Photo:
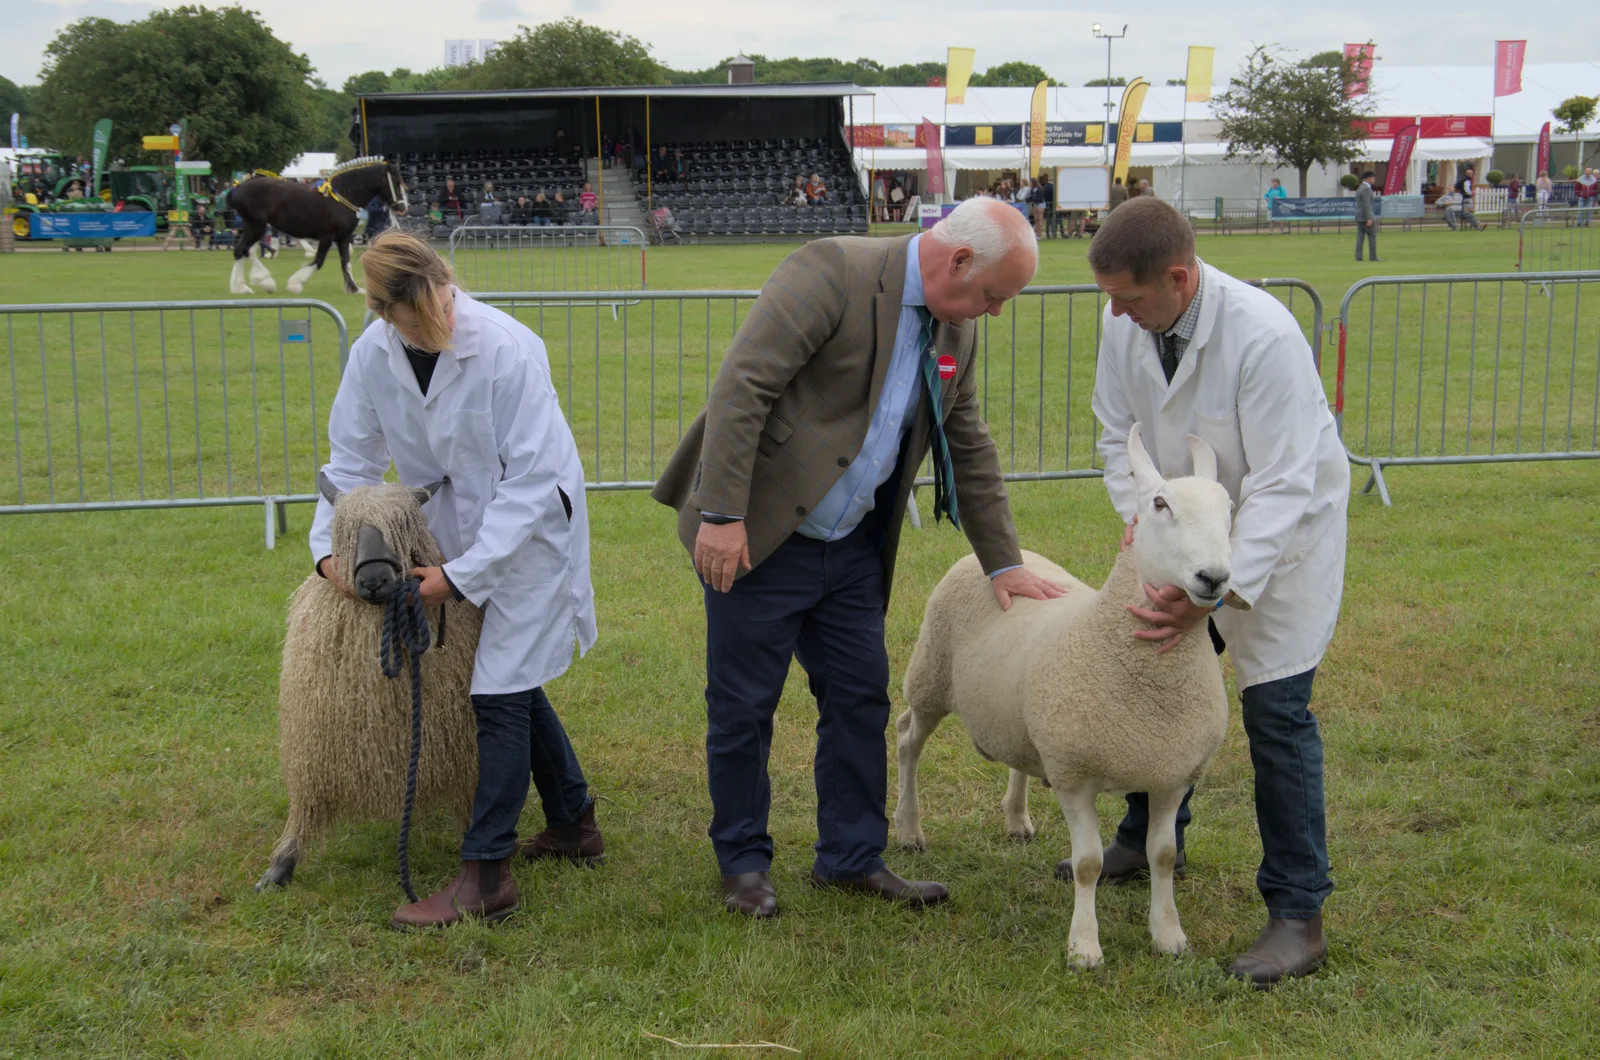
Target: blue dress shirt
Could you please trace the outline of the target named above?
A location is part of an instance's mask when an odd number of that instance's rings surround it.
[[[916,310],[925,305],[919,258],[920,234],[908,244],[902,301],[891,361],[859,454],[796,531],[800,534],[823,541],[838,541],[853,531],[873,508],[875,493],[893,473],[904,437],[909,429],[924,389],[920,374],[923,351],[920,346],[921,324]]]

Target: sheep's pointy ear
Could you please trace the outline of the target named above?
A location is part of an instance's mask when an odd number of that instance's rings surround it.
[[[318,490],[322,497],[331,505],[336,505],[342,495],[323,471],[319,471],[317,480]]]
[[[1142,441],[1140,424],[1136,422],[1130,429],[1127,442],[1130,472],[1140,493],[1145,494],[1151,493],[1160,488],[1164,480],[1151,459]]]
[[[412,492],[416,499],[419,506],[424,505],[432,498],[443,485],[445,480],[441,480],[420,488],[413,488]]]
[[[1218,478],[1217,460],[1215,452],[1211,445],[1203,439],[1193,434],[1186,434],[1186,440],[1190,454],[1194,476],[1215,482]]]

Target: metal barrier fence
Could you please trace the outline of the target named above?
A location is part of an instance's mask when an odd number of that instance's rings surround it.
[[[1371,472],[1363,493],[1376,489],[1385,505],[1391,503],[1383,469],[1395,466],[1600,458],[1600,275],[1600,271],[1376,277],[1361,280],[1344,295],[1340,311],[1336,406],[1346,413],[1343,437],[1350,460]]]
[[[621,298],[632,299],[633,293],[646,288],[646,238],[641,229],[630,226],[554,226],[468,225],[450,231],[448,254],[458,282],[468,290],[511,291],[627,292]]]
[[[1519,227],[1518,256],[1517,270],[1521,271],[1559,272],[1600,270],[1600,228],[1593,223],[1600,209],[1564,208],[1530,210],[1521,217]]]
[[[264,504],[268,548],[285,523],[284,504],[315,501],[315,477],[325,451],[326,415],[349,345],[346,324],[332,305],[309,298],[27,305],[1,305],[11,400],[0,411],[0,437],[8,437],[15,454],[0,465],[0,514]]]

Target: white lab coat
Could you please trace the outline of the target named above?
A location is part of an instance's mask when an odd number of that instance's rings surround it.
[[[1293,315],[1271,295],[1205,265],[1204,288],[1196,332],[1169,385],[1161,368],[1156,337],[1128,319],[1105,312],[1092,407],[1104,427],[1099,445],[1111,500],[1125,522],[1137,514],[1136,490],[1129,476],[1126,442],[1131,424],[1140,423],[1143,441],[1162,475],[1176,477],[1193,473],[1184,435],[1192,433],[1206,440],[1217,453],[1219,480],[1236,504],[1231,540],[1233,600],[1213,616],[1232,656],[1240,689],[1304,672],[1319,663],[1334,632],[1342,596],[1350,470],[1308,346]]]
[[[353,345],[329,418],[330,461],[322,469],[340,491],[381,481],[392,460],[401,482],[413,487],[446,481],[426,507],[429,525],[447,561],[443,570],[458,590],[485,612],[471,689],[474,694],[512,693],[545,684],[567,670],[575,647],[586,653],[596,637],[583,471],[574,439],[561,410],[541,338],[510,316],[456,291],[453,348],[441,355],[424,398],[396,333],[380,319],[369,326]],[[319,499],[310,538],[314,561],[331,553],[332,505]],[[570,522],[560,492],[571,501]]]

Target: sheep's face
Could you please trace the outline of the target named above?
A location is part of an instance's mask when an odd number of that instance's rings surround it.
[[[413,567],[439,564],[441,558],[421,508],[438,488],[411,488],[388,484],[358,487],[340,494],[324,476],[319,476],[319,488],[327,500],[334,505],[333,538],[334,553],[357,595],[367,603],[384,604]]]
[[[1173,584],[1184,590],[1195,607],[1213,607],[1228,592],[1231,575],[1231,544],[1232,500],[1216,479],[1216,457],[1209,445],[1194,435],[1187,436],[1195,475],[1165,480],[1155,468],[1143,446],[1137,423],[1129,435],[1130,468],[1139,496],[1139,519],[1132,550],[1142,581],[1160,588]]]

